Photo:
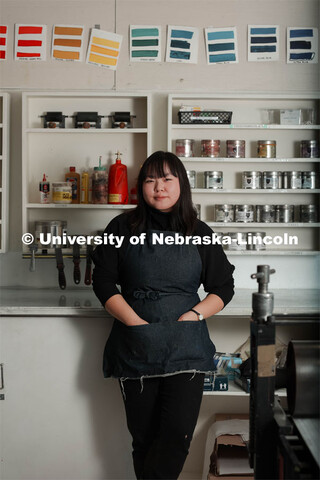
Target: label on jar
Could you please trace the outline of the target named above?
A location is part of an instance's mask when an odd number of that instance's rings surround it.
[[[253,222],[253,211],[237,211],[236,214],[236,222]]]
[[[291,188],[294,189],[301,189],[301,177],[291,177]]]
[[[53,196],[52,194],[53,202],[56,203],[71,203],[72,199],[72,196],[71,191],[67,192],[68,191],[53,191]]]

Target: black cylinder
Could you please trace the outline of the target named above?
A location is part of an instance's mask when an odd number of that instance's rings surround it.
[[[320,358],[319,356],[320,350],[320,341],[292,341],[288,343],[287,366],[288,375],[287,382],[287,393],[288,409],[291,415],[298,417],[314,417],[319,416]]]

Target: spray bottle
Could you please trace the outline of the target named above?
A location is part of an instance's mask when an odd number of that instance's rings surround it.
[[[50,183],[48,182],[45,174],[43,174],[43,179],[40,183],[39,181],[40,200],[40,203],[43,204],[47,204],[49,203],[50,187]]]
[[[122,165],[120,157],[121,153],[118,151],[116,154],[116,160],[115,164],[111,165],[109,171],[109,181],[108,204],[128,204],[129,199],[128,190],[127,169],[126,165]]]

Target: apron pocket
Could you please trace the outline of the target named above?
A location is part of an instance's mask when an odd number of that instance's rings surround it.
[[[176,321],[172,326],[173,338],[174,338],[170,360],[173,362],[180,362],[198,360],[200,361],[206,359],[211,354],[213,345],[209,337],[206,325],[204,321]]]
[[[130,362],[137,364],[141,364],[164,365],[170,356],[170,346],[168,342],[167,329],[167,325],[156,323],[151,324],[145,324],[133,326],[128,326],[124,325],[123,340],[122,346],[125,350],[124,354]]]

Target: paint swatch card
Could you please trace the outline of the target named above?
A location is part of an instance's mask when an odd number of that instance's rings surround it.
[[[83,61],[83,41],[84,27],[77,25],[54,25],[53,29],[52,46],[52,58],[56,60],[69,61]]]
[[[198,59],[198,53],[199,33],[197,28],[192,27],[172,26],[168,26],[167,43],[166,58],[166,62],[197,63]]]
[[[214,28],[210,27],[205,29],[206,50],[207,56],[207,63],[211,65],[223,63],[238,63],[237,32],[235,27],[225,28]]]
[[[86,62],[92,64],[114,70],[116,70],[122,41],[122,35],[120,35],[105,31],[97,29],[92,29],[89,44]]]
[[[161,62],[161,28],[158,26],[150,26],[130,25],[130,62]]]
[[[318,63],[318,30],[319,29],[315,28],[296,27],[292,28],[291,27],[287,29],[287,63]]]
[[[248,61],[279,61],[279,26],[257,25],[248,25]]]
[[[6,60],[7,56],[7,40],[8,30],[8,26],[2,25],[0,25],[0,61],[2,60]]]
[[[39,60],[43,61],[46,60],[46,33],[47,27],[46,25],[24,24],[15,24],[15,43],[14,56],[15,60]]]

